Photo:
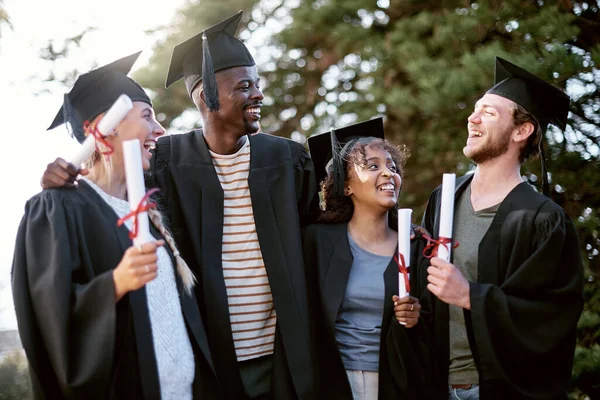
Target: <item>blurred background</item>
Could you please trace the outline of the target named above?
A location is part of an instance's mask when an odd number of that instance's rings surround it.
[[[402,207],[413,207],[418,224],[430,192],[441,183],[442,172],[468,173],[473,167],[461,153],[467,136],[466,121],[476,100],[493,84],[494,56],[501,56],[566,90],[572,100],[567,130],[550,129],[546,137],[547,163],[551,176],[551,197],[569,213],[578,228],[585,268],[585,308],[578,326],[578,343],[570,395],[575,399],[600,398],[600,147],[600,5],[598,1],[492,0],[479,1],[421,0],[171,0],[167,2],[60,0],[46,1],[0,0],[0,129],[5,177],[0,200],[4,214],[0,243],[0,400],[28,398],[28,384],[18,338],[10,290],[10,268],[15,237],[25,201],[40,190],[39,180],[47,164],[57,156],[68,157],[78,146],[63,127],[45,132],[62,102],[62,94],[69,90],[78,74],[140,50],[144,50],[131,75],[151,92],[159,121],[174,135],[201,126],[200,118],[180,81],[167,90],[163,87],[173,46],[241,9],[245,11],[243,25],[237,35],[247,44],[256,59],[265,95],[262,122],[263,131],[305,143],[308,136],[376,116],[384,116],[387,138],[407,145],[412,151],[401,196]],[[521,172],[530,183],[541,188],[539,159],[525,164]]]

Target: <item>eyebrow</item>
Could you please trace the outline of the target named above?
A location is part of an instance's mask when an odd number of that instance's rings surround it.
[[[491,108],[496,109],[496,107],[492,105],[483,103],[485,104],[476,103],[474,106],[474,108]]]
[[[244,78],[237,82],[237,85],[240,85],[245,83],[249,83],[249,84],[254,82],[255,81],[251,78]],[[256,81],[256,83],[258,83],[260,82],[260,78],[257,78]]]
[[[382,159],[378,157],[371,157],[366,159],[367,163],[369,161],[375,160],[379,161]],[[384,160],[389,161],[395,162],[394,161],[391,157],[390,157],[388,157]]]

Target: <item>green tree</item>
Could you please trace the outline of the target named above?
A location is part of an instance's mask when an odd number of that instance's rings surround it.
[[[12,25],[8,14],[3,4],[5,2],[2,0],[0,0],[0,36],[1,38],[3,24],[4,25],[5,25],[11,28],[12,28]]]
[[[563,132],[552,128],[546,136],[546,157],[551,176],[551,195],[572,217],[578,228],[586,271],[585,310],[580,322],[576,363],[573,373],[573,396],[599,396],[600,350],[595,345],[600,333],[600,236],[600,113],[600,12],[598,1],[548,0],[495,0],[481,1],[459,0],[264,0],[259,2],[250,0],[191,2],[180,9],[166,39],[155,45],[156,53],[149,66],[136,74],[141,83],[155,92],[155,106],[168,125],[192,105],[181,83],[165,91],[164,82],[172,46],[197,33],[199,29],[242,9],[246,10],[247,25],[241,36],[260,36],[267,39],[256,50],[259,70],[264,77],[265,105],[262,122],[264,130],[303,142],[307,136],[378,115],[385,116],[387,136],[396,142],[408,145],[412,151],[401,198],[402,206],[414,208],[417,219],[421,215],[431,190],[441,183],[443,172],[465,173],[474,167],[461,155],[466,137],[466,120],[475,102],[493,82],[494,56],[502,56],[570,92],[573,100],[568,128]],[[523,173],[533,185],[541,186],[539,160],[524,164]]]
[[[24,400],[32,398],[30,383],[26,358],[21,351],[15,351],[15,352],[5,357],[0,364],[0,400]]]

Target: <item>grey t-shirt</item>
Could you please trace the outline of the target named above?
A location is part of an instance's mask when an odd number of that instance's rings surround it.
[[[453,238],[460,244],[453,252],[453,263],[469,281],[476,282],[478,269],[478,248],[481,240],[489,228],[499,206],[497,205],[474,212],[471,202],[471,190],[470,184],[457,200],[455,207]],[[457,306],[449,305],[450,319],[449,323],[450,345],[449,384],[477,384],[479,380],[478,373],[475,366],[468,340],[465,324],[463,309]]]
[[[379,357],[381,326],[383,313],[385,290],[383,275],[392,257],[373,254],[359,247],[348,233],[350,248],[354,259],[351,269],[344,297],[336,319],[335,336],[345,369],[362,371],[379,372]]]

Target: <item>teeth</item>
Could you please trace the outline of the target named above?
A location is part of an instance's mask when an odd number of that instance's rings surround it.
[[[148,149],[155,149],[156,145],[156,142],[152,140],[148,140],[144,142],[144,147]]]
[[[386,190],[394,190],[394,185],[390,184],[386,184],[379,186],[379,188],[377,188],[381,191]]]
[[[249,108],[248,107],[247,112],[255,114],[260,114],[260,108],[258,107],[251,107],[253,108]]]

